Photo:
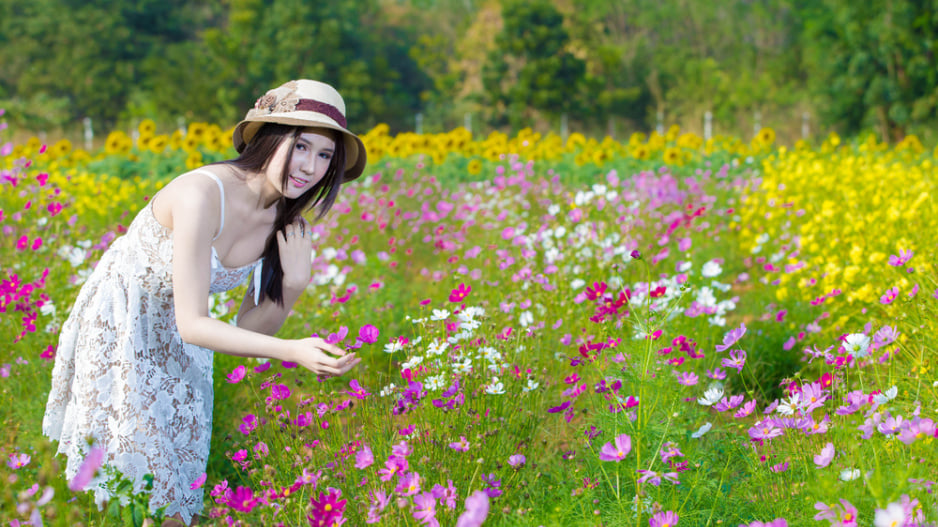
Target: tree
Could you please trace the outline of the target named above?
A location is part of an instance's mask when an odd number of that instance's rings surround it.
[[[563,25],[563,15],[547,0],[526,1],[512,0],[502,6],[503,27],[496,39],[496,49],[488,55],[488,62],[483,68],[483,85],[493,113],[489,118],[496,124],[504,124],[503,115],[516,129],[530,119],[530,109],[537,110],[549,116],[555,116],[577,109],[582,102],[582,91],[584,83],[585,63],[566,49],[570,39]]]
[[[874,0],[867,2],[852,2],[848,0],[826,0],[811,11],[805,23],[804,37],[808,63],[812,74],[812,86],[820,99],[824,117],[829,123],[837,125],[847,134],[855,134],[864,129],[876,128],[883,141],[900,140],[910,127],[933,124],[938,116],[938,62],[935,36],[938,31],[938,1]]]

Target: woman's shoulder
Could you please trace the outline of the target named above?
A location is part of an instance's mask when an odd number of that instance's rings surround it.
[[[224,167],[209,165],[180,174],[168,182],[154,197],[151,204],[154,215],[160,223],[167,227],[172,228],[172,219],[177,207],[189,209],[197,208],[216,215],[222,206],[220,193],[217,181],[224,181],[225,175]]]

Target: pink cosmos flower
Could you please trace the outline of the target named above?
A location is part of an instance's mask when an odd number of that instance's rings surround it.
[[[715,411],[722,412],[733,409],[740,405],[743,401],[745,396],[742,394],[728,397],[723,397],[714,407]]]
[[[99,447],[92,447],[89,453],[86,455],[75,476],[69,483],[69,489],[74,492],[83,491],[91,481],[103,462],[105,453],[103,449]]]
[[[775,426],[775,423],[767,419],[768,420],[759,421],[748,430],[749,436],[754,440],[760,440],[771,439],[782,435],[783,431]]]
[[[688,386],[692,386],[697,384],[699,380],[698,376],[692,372],[684,372],[677,374],[677,382],[682,385]]]
[[[436,498],[429,492],[424,492],[414,497],[414,508],[413,517],[423,523],[432,527],[437,527],[440,525],[435,516]]]
[[[411,496],[416,494],[421,491],[421,482],[419,473],[415,472],[409,472],[400,477],[397,487],[395,489],[396,492],[403,496]]]
[[[888,261],[889,265],[893,266],[898,267],[904,266],[914,255],[913,251],[909,250],[900,249],[899,256],[891,255]]]
[[[754,521],[748,524],[742,524],[738,527],[788,527],[787,521],[781,517],[776,519],[768,522]]]
[[[740,327],[731,330],[724,336],[722,345],[716,345],[716,351],[721,352],[726,350],[735,345],[746,332],[746,327],[744,323],[741,323]]]
[[[899,438],[904,444],[908,445],[918,440],[936,436],[936,424],[930,419],[916,416],[912,420],[904,422],[899,433]]]
[[[881,304],[887,305],[892,303],[898,295],[899,291],[898,287],[893,287],[889,289],[881,296],[880,301]]]
[[[459,441],[451,443],[447,446],[457,451],[463,452],[468,451],[470,444],[464,436],[461,436]]]
[[[735,350],[730,352],[730,359],[722,359],[721,364],[726,367],[731,367],[737,369],[738,372],[741,372],[745,364],[746,360],[746,351],[739,349],[741,350]]]
[[[10,454],[7,464],[11,469],[16,470],[21,468],[25,466],[30,462],[31,458],[28,454],[22,453],[24,454]]]
[[[715,380],[722,380],[726,378],[726,372],[718,367],[711,370],[707,368],[707,376]]]
[[[238,426],[240,431],[245,435],[249,434],[258,426],[259,422],[254,414],[246,414],[242,419],[242,424]]]
[[[356,459],[355,468],[362,469],[366,468],[374,463],[374,457],[372,452],[370,448],[366,445],[364,445],[361,450],[356,453]]]
[[[368,392],[358,383],[360,382],[355,379],[351,379],[349,383],[350,389],[344,392],[358,399],[364,399],[372,394]]]
[[[752,413],[756,406],[756,402],[754,399],[747,402],[734,414],[734,418],[743,418],[748,416]]]
[[[453,484],[452,480],[448,480],[446,488],[439,484],[435,484],[431,492],[435,498],[439,499],[441,504],[446,504],[447,507],[451,509],[455,509],[456,505],[457,491]]]
[[[484,491],[476,491],[470,496],[466,498],[465,503],[466,511],[458,518],[456,527],[480,527],[488,515],[489,509],[489,499],[487,495]]]
[[[664,511],[656,514],[649,519],[649,527],[674,527],[679,522],[679,517],[674,511]]]
[[[195,490],[203,486],[207,478],[207,474],[203,472],[203,474],[196,478],[190,486],[190,490]]]
[[[608,442],[601,448],[600,452],[599,459],[605,461],[613,461],[618,462],[625,458],[627,454],[631,451],[631,439],[629,435],[625,434],[621,434],[615,438],[614,442]]]
[[[512,467],[518,469],[526,463],[526,457],[521,454],[516,454],[508,457],[508,464]]]
[[[857,510],[850,502],[845,499],[841,498],[839,504],[828,505],[822,502],[816,502],[815,507],[819,512],[813,517],[817,521],[826,519],[832,527],[857,527]]]
[[[829,441],[822,450],[820,454],[814,456],[814,461],[818,468],[823,468],[828,466],[833,458],[835,453],[834,445]]]

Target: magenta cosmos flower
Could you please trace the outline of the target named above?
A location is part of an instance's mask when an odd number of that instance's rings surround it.
[[[471,286],[468,286],[461,282],[458,287],[452,290],[449,296],[449,301],[455,303],[459,303],[463,301],[468,295],[471,291]]]
[[[620,461],[625,458],[627,454],[631,451],[631,438],[626,434],[621,434],[615,438],[614,442],[607,443],[601,448],[599,458],[604,461]]]

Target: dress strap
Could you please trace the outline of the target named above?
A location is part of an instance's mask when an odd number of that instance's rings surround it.
[[[193,172],[206,174],[212,178],[218,185],[220,192],[220,224],[217,232],[212,241],[214,242],[220,235],[224,226],[225,212],[225,197],[223,184],[217,175],[207,170],[200,169]]]

